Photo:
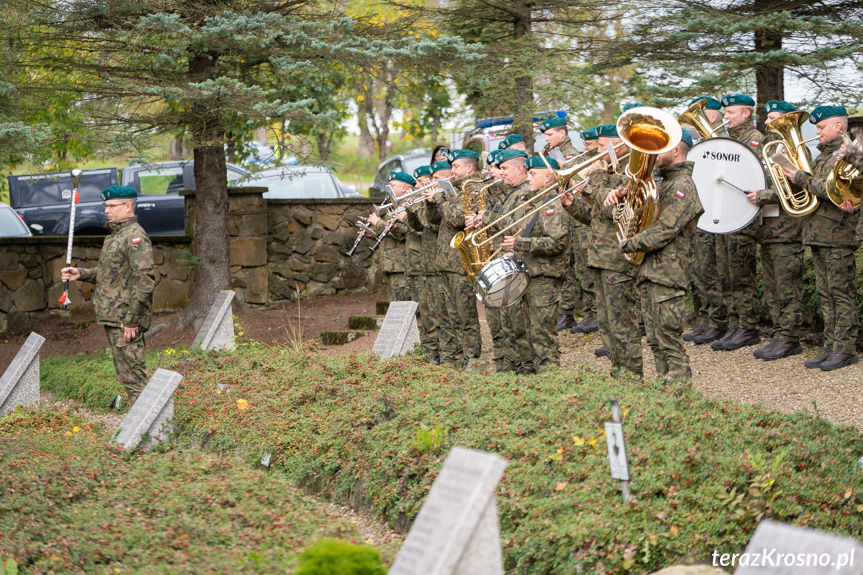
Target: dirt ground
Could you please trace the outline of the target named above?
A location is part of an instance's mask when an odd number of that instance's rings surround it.
[[[687,343],[694,375],[694,386],[709,396],[746,404],[760,404],[768,408],[788,412],[802,409],[813,411],[835,423],[852,425],[863,429],[863,362],[831,372],[803,368],[803,362],[819,352],[818,348],[804,344],[805,354],[772,362],[764,362],[753,357],[751,347],[731,352],[714,352],[707,345],[699,346]],[[349,316],[375,316],[375,302],[387,300],[383,292],[314,298],[301,301],[300,315],[304,341],[318,338],[323,331],[347,331]],[[48,339],[42,349],[42,357],[104,349],[106,341],[103,329],[94,323],[92,317],[73,313],[66,317],[55,317],[35,324],[30,328]],[[288,345],[297,324],[298,309],[295,303],[272,309],[240,309],[235,315],[241,339],[258,341],[272,345]],[[611,368],[608,359],[595,357],[593,351],[601,345],[599,334],[575,335],[565,332],[560,338],[563,370],[573,370],[584,364],[601,370]],[[176,332],[177,314],[160,314],[153,318],[153,333],[148,342],[149,349],[161,349],[191,344],[195,334],[194,329]],[[366,331],[362,337],[342,346],[318,346],[321,353],[336,355],[373,349],[376,331]],[[0,369],[8,365],[30,331],[23,333],[7,333],[0,335]],[[491,363],[491,338],[480,307],[481,324],[483,332],[483,359]],[[650,350],[643,339],[645,378],[653,378],[655,374]]]

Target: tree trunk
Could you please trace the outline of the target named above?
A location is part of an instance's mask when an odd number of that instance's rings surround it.
[[[331,146],[334,135],[334,131],[329,131],[325,132],[316,132],[315,135],[319,159],[322,163],[328,161],[331,154]]]
[[[764,106],[770,100],[784,101],[784,67],[775,65],[764,65],[755,67],[756,85],[756,113],[758,120],[757,128],[764,132],[764,125],[765,115],[763,114]],[[765,53],[782,49],[783,33],[779,30],[755,30],[754,35],[754,49],[756,53]],[[755,0],[756,13],[760,6],[765,10],[769,10],[771,0]]]
[[[515,77],[514,108],[513,112],[514,116],[513,128],[514,132],[521,134],[524,139],[527,150],[532,153],[534,142],[533,120],[534,114],[534,96],[531,75],[525,74]],[[514,38],[521,43],[528,43],[532,42],[531,15],[530,8],[521,6],[523,10],[514,21]]]
[[[358,159],[371,158],[374,146],[374,142],[368,126],[367,115],[361,105],[358,110],[357,117],[359,132],[359,142]]]

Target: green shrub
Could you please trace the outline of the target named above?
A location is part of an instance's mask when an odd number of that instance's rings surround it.
[[[19,410],[0,419],[0,559],[6,559],[6,573],[10,573],[11,558],[28,574],[64,574],[243,573],[289,573],[302,549],[324,536],[357,541],[363,540],[349,522],[302,495],[281,475],[255,470],[235,457],[221,457],[195,450],[174,451],[167,449],[129,455],[110,443],[104,426],[89,424],[82,418],[53,410]]]
[[[446,451],[424,453],[416,447],[418,423],[433,421],[448,432],[447,444],[490,451],[510,461],[497,492],[506,569],[520,574],[650,572],[678,562],[709,561],[714,549],[744,550],[760,516],[857,537],[863,532],[863,476],[856,463],[863,452],[863,435],[855,428],[835,426],[807,412],[780,414],[756,407],[708,399],[696,391],[626,378],[617,381],[584,365],[579,371],[531,377],[456,372],[403,357],[382,362],[371,354],[332,358],[269,348],[198,358],[189,366],[174,402],[179,444],[206,441],[209,449],[240,453],[252,464],[266,452],[272,453],[271,469],[330,496],[362,502],[393,525],[405,526],[417,513],[445,459]],[[607,400],[618,397],[624,417],[633,501],[622,505],[618,482],[610,479],[602,426],[610,416]],[[230,398],[216,392],[218,383],[231,386]],[[237,409],[236,397],[248,399],[248,409]]]
[[[295,575],[386,575],[386,569],[380,559],[379,551],[371,548],[332,539],[322,539],[312,546],[304,550],[299,557]]]

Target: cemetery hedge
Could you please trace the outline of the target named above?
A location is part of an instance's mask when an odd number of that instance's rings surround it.
[[[112,444],[103,424],[90,424],[80,417],[50,410],[21,410],[0,418],[0,556],[0,564],[13,558],[23,574],[90,573],[94,574],[213,573],[272,573],[289,571],[296,565],[297,553],[320,538],[330,537],[363,542],[349,521],[322,510],[319,503],[299,494],[282,475],[268,476],[235,457],[225,457],[197,450],[157,449],[145,454],[127,454]]]
[[[203,446],[212,452],[237,454],[253,466],[271,452],[271,470],[300,485],[366,509],[403,530],[417,513],[451,446],[458,445],[498,453],[510,462],[497,491],[506,568],[520,574],[595,573],[648,573],[671,564],[709,562],[712,553],[742,552],[761,517],[859,537],[863,534],[863,473],[856,463],[863,452],[863,438],[856,428],[835,426],[807,412],[781,414],[757,407],[712,400],[691,389],[612,378],[590,367],[538,377],[460,372],[429,365],[411,356],[381,362],[370,354],[336,357],[246,344],[238,352],[175,354],[173,368],[185,374],[174,403],[178,447]],[[634,500],[623,506],[618,483],[610,479],[602,423],[610,418],[608,398],[618,397],[623,412]]]

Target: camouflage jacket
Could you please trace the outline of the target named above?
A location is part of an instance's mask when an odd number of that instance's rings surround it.
[[[396,223],[378,247],[377,251],[379,259],[380,271],[387,274],[398,273],[404,273],[406,270],[406,255],[405,244],[408,231],[408,227],[404,220]],[[384,231],[391,216],[386,216],[378,221],[378,223],[370,227],[378,236]],[[377,241],[372,238],[373,243]]]
[[[454,236],[464,229],[465,209],[464,202],[460,194],[454,198],[442,193],[437,193],[431,202],[426,201],[426,215],[440,225],[437,241],[437,253],[436,260],[437,266],[440,271],[465,274],[465,269],[459,250],[451,247],[451,242]],[[460,191],[461,185],[466,179],[478,177],[479,174],[472,174],[464,178],[451,182],[456,191]]]
[[[543,153],[546,157],[555,149],[559,150],[564,157],[565,162],[569,162],[581,154],[573,145],[568,133],[564,140],[557,145],[553,147],[546,145],[543,150]]]
[[[411,224],[413,220],[418,220],[419,208],[419,204],[415,204],[407,208],[407,217],[403,221],[406,227],[405,236],[405,273],[409,276],[414,276],[426,274],[426,265],[423,258],[422,245],[423,226],[418,230]]]
[[[481,226],[484,227],[498,219],[503,214],[505,205],[512,195],[514,189],[511,185],[501,182],[497,183],[488,190],[489,193],[486,202],[486,208]],[[494,252],[499,246],[502,240],[502,236],[492,242],[490,246],[490,252]],[[486,232],[487,236],[492,234],[494,230]]]
[[[590,227],[588,251],[588,266],[594,268],[629,274],[634,277],[637,271],[634,265],[626,259],[619,247],[616,227],[613,217],[613,206],[605,207],[603,204],[610,190],[626,185],[626,178],[614,172],[612,166],[604,171],[595,171],[590,174],[590,181],[587,192],[590,203]]]
[[[684,290],[688,288],[691,277],[692,246],[699,216],[704,212],[694,182],[691,177],[694,163],[688,161],[660,168],[663,179],[658,185],[659,211],[657,220],[649,228],[630,238],[620,245],[621,250],[628,253],[646,252],[639,270],[639,281],[649,281],[665,286]]]
[[[564,277],[569,259],[566,249],[568,245],[569,219],[558,201],[540,211],[533,227],[526,237],[523,230],[516,234],[515,232],[528,226],[533,219],[533,216],[519,224],[512,230],[507,231],[503,236],[516,235],[513,253],[525,266],[532,277]],[[534,195],[526,181],[514,188],[503,211],[510,211],[529,199]],[[517,210],[514,214],[505,219],[497,229],[515,221],[545,201],[539,200],[533,204]]]
[[[860,245],[855,236],[855,228],[859,216],[841,211],[829,198],[826,193],[826,180],[839,157],[835,155],[844,141],[838,137],[824,144],[819,144],[818,148],[821,153],[813,162],[813,171],[811,175],[801,170],[796,173],[795,182],[820,198],[818,210],[806,217],[803,226],[803,243],[807,245],[856,249]]]
[[[762,207],[769,205],[779,205],[779,217],[765,217],[761,215],[761,224],[758,229],[756,235],[757,240],[762,244],[773,243],[800,243],[802,239],[803,218],[790,216],[781,206],[778,194],[771,185],[765,190],[759,190],[756,195],[757,206]],[[764,138],[762,145],[783,139],[780,135],[774,132],[769,132]],[[800,189],[797,185],[789,182],[793,189]],[[768,179],[768,185],[773,181]]]
[[[421,274],[437,274],[437,269],[435,261],[437,250],[436,244],[439,226],[432,226],[428,221],[423,203],[408,207],[408,214],[405,220],[412,231],[419,235],[420,242],[419,249],[419,269]],[[409,275],[416,275],[411,273],[409,271]]]
[[[728,130],[730,137],[742,143],[755,152],[760,153],[761,144],[764,139],[764,135],[751,125],[743,124]]]
[[[105,239],[97,268],[80,269],[80,280],[96,284],[93,300],[97,322],[101,325],[136,327],[145,332],[150,327],[152,303],[155,284],[155,274],[151,242],[145,231],[138,223],[137,217],[133,217],[109,222],[106,226],[111,233]]]

